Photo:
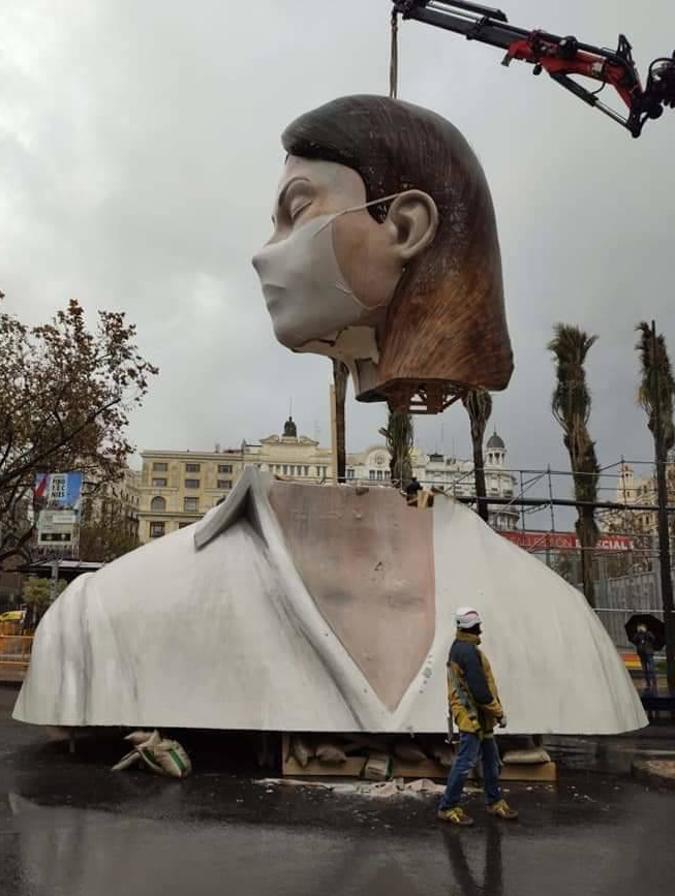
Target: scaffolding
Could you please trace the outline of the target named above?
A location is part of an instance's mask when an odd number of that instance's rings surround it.
[[[514,533],[500,532],[544,562],[576,587],[582,589],[581,552],[588,549],[593,559],[593,575],[596,591],[596,612],[618,647],[629,648],[624,625],[633,613],[651,613],[663,620],[663,612],[657,520],[658,509],[655,462],[622,458],[600,469],[597,485],[597,501],[577,501],[574,496],[573,477],[583,474],[548,467],[539,469],[499,467],[499,472],[510,476],[514,484],[513,495],[486,494],[484,500],[493,519],[504,508],[518,513],[518,524]],[[473,489],[474,470],[467,465],[446,487],[429,478],[421,483],[436,493],[444,493],[463,503],[477,506],[478,500]],[[575,534],[576,508],[593,506],[601,537],[594,548],[582,548]],[[666,476],[668,484],[668,503],[665,509],[668,515],[671,546],[675,540],[675,458],[666,461]],[[487,477],[495,470],[488,466],[484,471]]]

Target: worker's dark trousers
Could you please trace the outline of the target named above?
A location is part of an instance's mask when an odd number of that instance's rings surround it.
[[[653,696],[657,696],[657,683],[654,658],[653,654],[641,654],[640,658],[645,680],[646,692]]]
[[[459,749],[453,765],[449,773],[446,790],[439,807],[442,811],[458,805],[467,778],[479,759],[482,759],[484,787],[488,805],[492,805],[501,799],[502,795],[499,783],[499,756],[494,737],[482,738],[475,734],[461,732],[460,736]]]

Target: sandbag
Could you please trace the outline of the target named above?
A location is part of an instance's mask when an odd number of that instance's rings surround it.
[[[502,762],[506,765],[515,764],[532,765],[549,763],[551,761],[550,756],[544,748],[534,748],[536,749],[513,750],[505,752],[502,758]]]
[[[369,756],[362,773],[363,777],[367,780],[385,780],[391,777],[392,765],[391,758],[388,754],[372,752]]]
[[[149,731],[137,730],[125,736],[124,740],[136,746],[146,743],[153,735],[157,735],[158,740],[160,734],[156,731]]]
[[[314,751],[308,742],[304,738],[298,737],[293,737],[291,740],[290,752],[302,768],[306,768],[310,759],[314,755]]]
[[[398,758],[406,762],[415,763],[420,763],[428,758],[422,749],[418,745],[411,741],[403,741],[398,743],[394,747],[394,755]]]
[[[191,773],[192,769],[191,762],[188,755],[180,743],[174,740],[165,739],[157,743],[152,750],[154,758],[157,763],[165,774],[170,777],[181,779],[186,777]]]
[[[177,779],[185,778],[192,770],[191,761],[181,744],[174,740],[162,738],[159,732],[156,730],[152,732],[142,731],[133,732],[124,739],[134,744],[134,749],[123,757],[111,770],[116,771],[127,769],[140,760],[151,770],[158,774]]]
[[[112,767],[111,771],[119,771],[124,770],[141,761],[141,757],[137,750],[134,749],[128,753],[117,763]]]
[[[379,752],[387,748],[387,740],[382,736],[366,736],[355,734],[351,734],[347,742],[343,744],[343,749],[346,754],[357,753],[365,751],[372,751]]]
[[[317,744],[315,757],[322,763],[333,765],[338,765],[346,762],[347,757],[343,749],[335,743],[325,742]]]
[[[450,768],[453,763],[454,757],[454,751],[449,745],[443,744],[434,748],[432,753],[433,757],[439,764],[445,768]]]

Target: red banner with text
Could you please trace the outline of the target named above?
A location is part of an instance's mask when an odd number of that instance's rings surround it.
[[[550,550],[560,551],[565,550],[577,550],[581,547],[575,533],[569,532],[521,531],[501,531],[499,534],[526,550],[532,552]],[[605,535],[600,537],[595,548],[596,551],[624,552],[634,550],[634,543],[631,537],[623,535]]]

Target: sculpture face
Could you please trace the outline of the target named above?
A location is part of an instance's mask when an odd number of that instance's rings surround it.
[[[398,226],[391,215],[379,224],[368,211],[365,186],[359,174],[347,166],[327,161],[290,156],[286,161],[277,193],[272,217],[274,228],[273,236],[252,260],[260,277],[264,295],[277,339],[288,347],[297,349],[314,340],[335,340],[339,333],[354,326],[374,327],[382,321],[404,267],[405,257],[401,250]]]
[[[337,99],[296,119],[281,136],[287,157],[274,205],[272,237],[253,259],[278,341],[296,351],[321,353],[347,363],[359,401],[387,401],[391,408],[436,413],[470,389],[503,389],[511,376],[512,360],[504,311],[500,259],[493,208],[482,167],[458,129],[432,112],[386,97],[358,96]]]

